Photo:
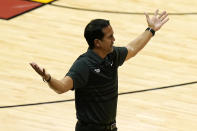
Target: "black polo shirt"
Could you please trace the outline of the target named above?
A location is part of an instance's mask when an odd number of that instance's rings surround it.
[[[123,47],[113,47],[113,52],[109,54],[103,59],[95,53],[90,49],[85,53],[78,57],[78,58],[74,63],[66,75],[71,77],[74,83],[73,88],[75,91],[75,103],[77,115],[77,119],[84,122],[89,123],[104,124],[108,124],[115,121],[116,115],[117,104],[118,92],[118,67],[122,65],[128,53],[127,48]]]

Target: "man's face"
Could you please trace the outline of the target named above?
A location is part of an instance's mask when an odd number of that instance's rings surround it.
[[[112,52],[113,50],[113,46],[115,39],[113,35],[114,33],[112,28],[110,25],[108,26],[104,28],[103,28],[102,32],[103,30],[104,36],[102,40],[100,40],[99,44],[100,42],[99,46],[100,44],[100,48],[104,53],[108,53],[107,54]]]

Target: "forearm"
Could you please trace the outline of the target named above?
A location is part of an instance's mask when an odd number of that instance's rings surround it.
[[[67,76],[62,79],[63,80],[58,80],[54,78],[48,73],[46,72],[44,68],[39,67],[36,63],[32,62],[30,64],[35,71],[42,77],[44,81],[48,83],[49,87],[59,94],[63,93],[69,90],[73,89],[73,81],[71,77]]]
[[[48,83],[49,87],[55,91],[55,92],[59,94],[63,93],[67,91],[65,87],[64,88],[64,83],[60,80],[54,79],[56,78],[51,77],[50,81]]]
[[[131,57],[135,56],[140,50],[144,48],[144,47],[149,41],[153,35],[150,31],[146,31],[144,32],[139,36],[128,44],[127,47],[128,51],[130,54],[129,53],[127,59],[129,59]]]

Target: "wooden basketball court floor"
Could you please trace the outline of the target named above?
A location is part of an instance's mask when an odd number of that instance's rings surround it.
[[[0,20],[0,131],[74,131],[76,119],[75,110],[72,91],[59,95],[52,91],[33,70],[29,65],[29,62],[37,62],[40,66],[44,67],[56,78],[61,79],[66,73],[76,58],[87,49],[87,45],[83,36],[83,32],[86,25],[91,19],[100,18],[109,19],[114,30],[116,41],[116,46],[124,46],[144,31],[147,27],[145,17],[142,12],[152,13],[158,8],[161,10],[167,10],[170,14],[170,21],[162,28],[142,51],[132,59],[124,64],[119,70],[119,97],[117,117],[117,124],[120,131],[197,131],[197,75],[197,30],[197,11],[196,9],[197,1],[193,0],[156,0],[152,1],[148,0],[108,0],[104,1],[92,0],[74,0],[70,1],[64,0],[59,0],[52,3],[7,21],[8,20]],[[92,10],[103,10],[112,12],[97,12]]]

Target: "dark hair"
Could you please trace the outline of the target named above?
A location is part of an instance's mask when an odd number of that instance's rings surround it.
[[[84,33],[84,37],[85,37],[90,49],[93,49],[94,47],[94,40],[97,39],[102,40],[103,36],[104,38],[104,34],[102,30],[102,29],[110,25],[110,24],[109,20],[99,19],[95,19],[91,21],[86,27]]]

